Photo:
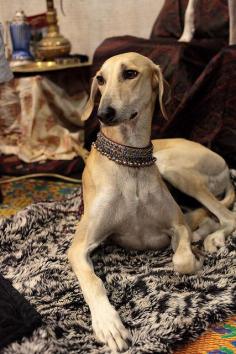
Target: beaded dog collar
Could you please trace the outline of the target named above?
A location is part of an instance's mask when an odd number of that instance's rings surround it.
[[[122,145],[114,142],[107,138],[103,133],[99,132],[97,136],[97,139],[92,145],[94,148],[109,159],[119,164],[130,167],[144,167],[152,165],[155,163],[156,159],[153,155],[153,146],[151,142],[147,147],[142,148],[138,148]]]

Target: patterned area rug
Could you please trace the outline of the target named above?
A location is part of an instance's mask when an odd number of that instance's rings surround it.
[[[131,329],[133,336],[133,346],[129,353],[168,353],[179,344],[195,338],[212,323],[223,319],[236,312],[236,265],[235,261],[236,251],[236,236],[232,236],[225,247],[214,256],[207,256],[203,270],[197,276],[178,276],[172,270],[170,249],[163,252],[128,252],[117,247],[107,246],[101,247],[92,255],[96,273],[104,280],[111,301],[119,312],[125,324]],[[11,218],[0,221],[0,240],[1,253],[0,257],[1,271],[26,298],[33,304],[43,317],[44,326],[34,332],[30,339],[25,339],[21,344],[15,343],[6,348],[3,354],[54,353],[108,353],[107,349],[95,340],[92,333],[89,312],[81,294],[79,286],[68,264],[66,251],[73,235],[80,212],[80,193],[78,192],[65,201],[57,202],[39,203],[28,207]],[[194,343],[180,349],[177,353],[206,354],[234,353],[236,337],[235,316],[226,324],[214,327]],[[204,348],[198,345],[202,340],[207,342]],[[79,187],[73,185],[72,189]]]
[[[78,185],[70,183],[61,182],[48,180],[49,179],[28,179],[23,181],[7,183],[1,186],[4,199],[3,204],[0,204],[0,217],[7,217],[13,215],[17,212],[21,210],[25,207],[33,203],[44,201],[54,200],[61,200],[65,198],[72,192],[78,190]]]
[[[236,316],[233,316],[223,324],[214,325],[207,331],[203,334],[196,340],[193,342],[181,347],[182,348],[176,351],[175,350],[175,354],[236,354]]]

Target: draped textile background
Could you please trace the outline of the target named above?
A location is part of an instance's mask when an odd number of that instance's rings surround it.
[[[70,160],[79,155],[85,159],[87,154],[86,150],[83,148],[84,136],[83,126],[80,117],[87,99],[87,93],[82,94],[74,100],[66,94],[64,90],[47,79],[39,76],[17,79],[0,87],[0,153],[8,155],[14,154],[18,156],[22,161],[31,162],[46,160]],[[76,127],[76,129],[71,129],[71,125]]]

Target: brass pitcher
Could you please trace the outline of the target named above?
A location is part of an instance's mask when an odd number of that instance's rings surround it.
[[[53,0],[47,0],[47,14],[46,12],[48,26],[48,30],[47,34],[38,44],[36,50],[36,54],[39,59],[46,60],[54,59],[54,58],[68,55],[71,49],[71,45],[69,41],[63,36],[59,32],[59,28],[57,18],[57,14],[56,10],[54,6]]]

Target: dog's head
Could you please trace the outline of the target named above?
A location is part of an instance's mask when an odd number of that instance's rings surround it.
[[[85,120],[91,115],[94,105],[95,96],[100,90],[101,96],[98,112],[98,117],[101,122],[106,125],[117,125],[138,118],[140,112],[143,112],[148,105],[153,105],[158,94],[161,111],[165,118],[167,116],[163,102],[164,86],[164,79],[160,67],[147,58],[137,53],[130,52],[112,57],[104,63],[93,79],[90,96],[81,120]]]

